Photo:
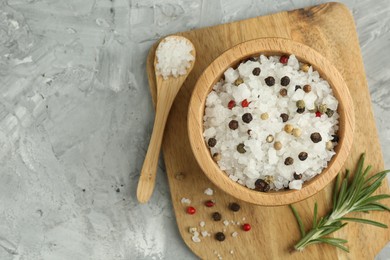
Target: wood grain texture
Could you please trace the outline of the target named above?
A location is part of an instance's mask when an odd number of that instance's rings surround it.
[[[194,68],[178,94],[170,112],[163,141],[163,152],[178,228],[184,241],[195,254],[204,259],[216,259],[215,251],[225,259],[372,259],[390,239],[390,230],[361,224],[351,223],[334,235],[348,240],[349,254],[327,245],[314,245],[309,247],[302,253],[290,253],[289,249],[299,238],[299,229],[288,206],[266,207],[240,202],[242,209],[236,213],[229,211],[226,205],[236,200],[215,187],[201,171],[191,151],[187,130],[188,103],[195,83],[203,71],[217,56],[238,43],[262,37],[277,37],[288,38],[305,44],[318,51],[338,69],[347,85],[353,100],[355,112],[355,124],[354,141],[349,157],[344,165],[352,170],[362,152],[367,152],[366,160],[373,166],[372,173],[383,169],[383,160],[371,106],[370,98],[353,18],[349,10],[343,4],[329,3],[323,5],[265,16],[227,24],[180,33],[192,41],[197,51],[197,61]],[[198,227],[201,220],[206,222],[204,229],[213,234],[224,229],[224,225],[219,222],[213,222],[210,215],[215,211],[221,212],[224,219],[240,221],[245,217],[245,222],[251,223],[253,230],[243,233],[237,225],[226,226],[226,240],[222,243],[217,241],[212,237],[202,239],[201,243],[192,242],[188,227]],[[318,215],[323,215],[330,209],[332,185],[328,185],[325,189],[308,199],[295,204],[300,213],[306,226],[310,226],[313,215],[313,205],[316,200],[319,204]],[[153,65],[155,45],[148,56],[147,67],[152,98],[156,102],[156,91]],[[390,225],[390,218],[388,212],[373,212],[369,214],[356,214],[360,217],[369,218]],[[198,209],[197,214],[189,216],[185,212],[186,205],[180,203],[182,196],[191,199],[193,205]],[[213,208],[205,208],[202,203],[209,198],[215,199],[217,203]],[[208,186],[217,192],[211,197],[202,193]],[[377,192],[389,193],[387,182]],[[240,234],[235,239],[229,235],[235,230]],[[229,251],[234,250],[233,256]]]
[[[225,52],[210,64],[202,74],[195,85],[189,106],[188,121],[188,130],[191,147],[196,159],[203,171],[214,184],[227,193],[241,200],[259,205],[268,206],[273,206],[286,205],[306,199],[323,189],[339,172],[348,156],[353,141],[354,121],[354,111],[351,97],[346,84],[337,69],[320,54],[306,45],[283,38],[262,38],[245,42],[237,45]],[[285,190],[264,193],[249,189],[233,181],[219,169],[218,165],[213,160],[203,136],[203,119],[206,99],[216,82],[220,79],[227,68],[237,66],[241,61],[260,53],[267,55],[274,55],[293,54],[301,61],[311,64],[320,74],[324,78],[329,82],[333,89],[333,93],[339,101],[338,112],[340,116],[340,128],[338,132],[340,141],[336,148],[336,154],[329,163],[327,168],[319,175],[304,184],[301,190]]]
[[[159,155],[160,153],[163,135],[167,119],[173,102],[178,92],[189,74],[192,70],[195,64],[193,60],[187,70],[187,74],[176,77],[170,76],[165,79],[160,74],[155,71],[156,87],[157,94],[156,101],[156,114],[152,134],[141,172],[137,188],[137,198],[139,202],[146,203],[150,198],[154,189]],[[191,55],[196,58],[196,51],[191,42],[186,38],[179,36],[171,36],[161,40],[164,41],[168,38],[173,38],[187,41],[192,47]],[[157,56],[154,59],[154,69],[158,62]]]

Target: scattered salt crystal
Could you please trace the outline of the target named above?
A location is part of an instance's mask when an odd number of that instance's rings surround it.
[[[244,217],[243,216],[242,221],[245,221],[247,219]]]
[[[227,226],[229,225],[229,221],[228,220],[224,220],[223,223],[226,227]]]
[[[289,189],[294,189],[299,190],[303,187],[302,186],[303,181],[301,180],[294,180],[290,182],[289,185]]]
[[[191,200],[187,198],[182,197],[184,198],[181,199],[181,203],[184,204],[190,204],[191,202]]]
[[[196,231],[197,233],[197,228],[193,227],[190,227],[189,229],[189,233],[194,234]]]
[[[205,225],[205,222],[203,221],[202,221],[198,224],[202,227],[206,226]]]
[[[202,231],[201,233],[202,237],[205,237],[210,236],[209,232],[207,231]]]
[[[195,58],[191,53],[193,49],[192,45],[190,44],[188,40],[172,36],[164,38],[158,46],[156,52],[157,62],[156,67],[158,75],[162,75],[165,80],[171,75],[176,78],[181,75],[185,75],[187,73],[187,69],[191,67],[191,62],[193,62]]]
[[[238,233],[236,232],[234,232],[230,235],[233,237],[237,237],[238,235]]]
[[[204,192],[204,194],[211,196],[212,196],[214,192],[211,188],[207,188]]]
[[[192,236],[192,241],[196,243],[202,242],[201,241],[200,239],[199,236]]]
[[[230,250],[230,254],[234,254],[234,251],[232,250]]]

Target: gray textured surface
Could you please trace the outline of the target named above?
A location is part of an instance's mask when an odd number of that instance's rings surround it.
[[[189,259],[194,257],[181,240],[175,222],[162,161],[159,168],[157,188],[149,205],[139,205],[135,198],[135,188],[152,127],[153,113],[146,77],[145,62],[148,49],[160,37],[167,34],[321,3],[317,1],[230,0],[226,1],[196,0],[161,1],[145,0],[107,0],[103,1],[85,0],[10,0],[0,2],[0,207],[0,259]],[[390,47],[390,1],[344,1],[352,11],[355,18],[386,167],[390,169]],[[389,259],[384,251],[378,259]]]

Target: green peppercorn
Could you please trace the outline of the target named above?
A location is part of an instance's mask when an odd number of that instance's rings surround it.
[[[244,152],[245,154],[246,150],[244,147],[246,146],[242,143],[238,144],[236,149],[237,149],[238,152],[243,154]]]
[[[321,104],[320,106],[319,104],[318,110],[321,114],[326,113],[328,108],[327,109],[327,105],[325,104]]]
[[[328,108],[326,112],[325,112],[329,118],[333,116],[334,112],[334,111]]]
[[[238,86],[244,82],[242,78],[239,77],[239,78],[235,80],[234,85],[237,86]]]
[[[299,100],[296,102],[296,106],[301,109],[304,108],[305,108],[305,104],[304,100]]]

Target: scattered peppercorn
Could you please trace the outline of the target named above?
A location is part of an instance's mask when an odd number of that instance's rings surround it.
[[[288,133],[291,133],[293,129],[293,126],[289,124],[286,124],[284,127],[284,131]]]
[[[270,186],[267,182],[262,179],[258,179],[257,181],[256,179],[255,186],[255,190],[257,190],[261,192],[266,192],[270,190]]]
[[[258,60],[254,57],[250,57],[248,60],[253,62]]]
[[[120,188],[117,188],[116,191],[118,194],[120,192]]]
[[[221,214],[218,212],[214,212],[212,215],[212,219],[215,221],[220,221],[222,218]]]
[[[300,114],[304,113],[305,112],[305,108],[297,108],[296,112]]]
[[[308,156],[309,155],[305,152],[300,152],[298,156],[298,158],[302,161],[306,160]]]
[[[249,231],[251,228],[250,224],[246,223],[244,225],[243,223],[242,229],[245,231]]]
[[[285,55],[281,56],[279,61],[283,64],[287,64],[288,62],[289,57]]]
[[[302,133],[301,129],[298,128],[294,128],[292,132],[293,136],[298,137],[300,137]]]
[[[246,123],[250,123],[251,122],[253,118],[251,113],[245,113],[244,115],[243,113],[242,120],[242,121]]]
[[[261,117],[262,120],[267,120],[269,118],[269,114],[267,113],[262,113],[260,117]]]
[[[285,165],[292,165],[294,162],[293,158],[291,157],[287,157],[284,162]]]
[[[285,76],[281,78],[281,83],[279,83],[283,86],[285,86],[289,85],[290,81],[290,78],[287,76]]]
[[[274,148],[275,150],[279,150],[283,147],[282,146],[281,142],[277,141],[274,143]]]
[[[334,112],[334,111],[328,108],[326,112],[325,112],[329,118],[333,116]]]
[[[245,154],[246,150],[244,147],[246,146],[242,143],[241,142],[238,146],[237,144],[237,148],[236,148],[238,152],[243,154],[244,152]]]
[[[319,113],[320,111],[321,113],[322,114],[327,112],[327,105],[325,104],[321,104],[318,109]]]
[[[283,97],[287,96],[287,89],[283,88],[281,90],[280,88],[279,94]]]
[[[218,162],[221,158],[221,154],[217,153],[214,153],[212,157],[215,162]]]
[[[208,207],[212,207],[216,204],[215,203],[213,200],[209,200],[205,202],[205,206]]]
[[[230,203],[229,205],[229,209],[235,212],[238,212],[240,209],[240,205],[236,203]]]
[[[255,76],[259,76],[261,71],[262,70],[258,67],[257,67],[253,69],[252,74]]]
[[[289,115],[285,113],[283,113],[279,116],[281,117],[283,122],[284,122],[288,121],[289,117]]]
[[[304,92],[309,93],[311,90],[311,86],[307,84],[306,86],[305,84],[303,88]]]
[[[337,135],[332,135],[332,137],[333,137],[331,141],[334,142],[339,142],[339,136]]]
[[[316,116],[317,117],[321,117],[321,112],[317,111],[315,112]]]
[[[275,78],[271,76],[270,76],[266,78],[265,79],[265,84],[266,82],[267,86],[271,86],[270,87],[274,85],[275,83]]]
[[[235,80],[234,84],[237,86],[238,86],[244,82],[242,78],[239,77],[239,78]]]
[[[318,143],[318,142],[322,141],[322,137],[321,137],[320,133],[316,132],[314,133],[312,133],[310,137],[311,139],[314,143]]]
[[[188,214],[192,215],[196,213],[196,209],[194,207],[190,206],[186,208],[188,209],[186,210]]]
[[[225,240],[225,235],[221,232],[217,232],[215,235],[215,239],[222,242],[223,241]]]
[[[274,138],[273,135],[268,135],[266,139],[267,142],[269,143],[273,142]]]
[[[307,72],[308,72],[308,71],[310,67],[308,64],[304,63],[303,63],[300,68],[302,71]]]
[[[293,176],[295,180],[299,180],[302,179],[302,174],[297,174],[295,171],[293,175]]]
[[[248,107],[250,103],[250,102],[247,101],[247,99],[245,99],[241,102],[241,106],[244,107]]]
[[[214,147],[216,145],[217,141],[215,138],[212,138],[208,139],[208,146],[210,147]]]
[[[234,100],[230,100],[228,104],[228,109],[230,109],[231,110],[234,106],[235,108],[236,102]]]
[[[332,141],[328,141],[327,143],[326,141],[326,149],[328,150],[332,150],[333,149],[333,145]]]
[[[228,123],[230,124],[228,125],[230,129],[235,130],[237,129],[239,125],[237,120],[232,120]]]
[[[296,90],[301,89],[301,86],[300,85],[296,85],[295,87],[295,91],[298,91]]]
[[[296,102],[296,106],[299,108],[305,108],[305,104],[304,100],[299,100]]]

